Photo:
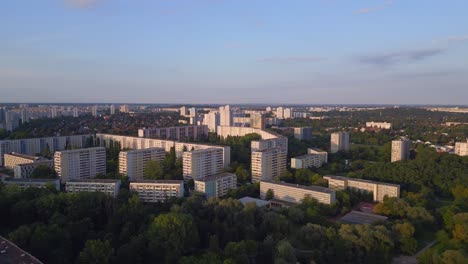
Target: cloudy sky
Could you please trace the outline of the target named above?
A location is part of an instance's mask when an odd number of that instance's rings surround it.
[[[0,9],[0,102],[109,102],[124,103],[317,103],[456,104],[468,104],[468,1],[462,0],[268,0],[4,0]]]

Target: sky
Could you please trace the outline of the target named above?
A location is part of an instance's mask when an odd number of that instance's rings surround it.
[[[70,102],[85,103],[102,102],[125,103],[191,103],[338,104],[468,104],[468,1],[460,0],[204,0],[3,0],[0,11],[0,102]]]

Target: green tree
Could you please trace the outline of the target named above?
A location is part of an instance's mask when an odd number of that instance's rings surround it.
[[[51,158],[52,155],[51,150],[48,144],[47,143],[46,147],[43,152],[43,156],[47,158]]]
[[[191,215],[174,212],[158,215],[151,224],[148,230],[148,236],[150,243],[150,250],[154,252],[156,256],[162,258],[168,263],[174,263],[183,254],[190,252],[195,249],[199,240],[197,228],[193,220]]]
[[[400,250],[401,252],[406,254],[411,255],[415,253],[417,249],[417,240],[413,237],[415,232],[415,228],[414,227],[411,223],[407,222],[402,222],[404,223],[399,223],[395,224],[393,228],[396,235],[398,239]]]
[[[152,161],[148,161],[145,167],[145,178],[155,180],[159,180],[164,178],[164,170],[162,164],[160,163],[162,162],[150,160]]]
[[[268,200],[270,200],[274,198],[274,193],[272,189],[268,189],[265,195],[265,199]]]
[[[245,183],[249,181],[250,181],[250,177],[249,172],[245,169],[243,165],[241,165],[237,167],[235,173],[237,177],[237,181],[240,183]]]
[[[80,252],[77,263],[90,264],[107,264],[111,263],[111,259],[114,251],[109,241],[107,240],[103,241],[99,240],[87,240],[84,249]]]
[[[57,175],[54,169],[46,165],[38,165],[33,171],[31,175],[31,178],[56,178],[57,176]]]
[[[279,241],[276,247],[277,257],[275,260],[275,263],[296,263],[297,260],[294,248],[292,246],[287,240],[282,240],[280,241]]]

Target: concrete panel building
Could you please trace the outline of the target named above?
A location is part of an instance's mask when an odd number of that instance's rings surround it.
[[[295,127],[294,130],[294,136],[296,139],[303,140],[311,140],[312,138],[312,128],[310,127]]]
[[[264,115],[260,113],[254,113],[250,114],[250,126],[254,128],[261,129],[265,129],[266,125],[266,120]]]
[[[138,130],[138,136],[142,138],[150,138],[167,139],[181,141],[192,140],[196,140],[208,136],[208,126],[204,125],[193,125],[191,126],[182,126],[159,128],[142,128]]]
[[[220,118],[220,125],[223,126],[232,126],[233,124],[233,113],[229,105],[227,105],[219,108]]]
[[[283,182],[261,181],[260,184],[260,198],[265,199],[267,191],[272,189],[274,199],[299,204],[307,197],[314,199],[321,203],[329,205],[333,204],[335,201],[335,191],[327,188],[316,186],[307,186],[295,184],[291,184]]]
[[[293,158],[291,158],[291,168],[298,169],[302,169],[312,167],[320,168],[323,164],[327,163],[328,157],[328,152],[317,149],[310,149],[312,148],[308,149],[308,154],[300,156]]]
[[[121,151],[119,154],[119,173],[129,176],[129,180],[140,180],[144,178],[146,174],[146,166],[149,161],[163,161],[165,156],[165,150],[162,148],[148,148],[144,149]]]
[[[409,139],[403,138],[399,140],[393,140],[392,142],[391,155],[391,162],[393,162],[405,160],[409,159],[410,150],[411,146],[411,142]]]
[[[392,123],[382,122],[376,122],[370,121],[372,122],[366,122],[366,127],[369,128],[388,129],[391,129],[392,127]]]
[[[286,171],[286,167],[287,151],[281,148],[271,148],[267,149],[258,151],[252,151],[251,165],[252,177],[253,182],[265,181],[274,179],[275,177],[279,177],[283,175]]]
[[[61,151],[57,151],[54,156],[54,166],[58,176],[62,182],[79,179],[94,178],[98,173],[105,174],[106,172],[106,151],[104,147],[97,147],[93,148],[88,148],[69,150]]]
[[[13,169],[15,178],[30,178],[35,169],[39,166],[46,166],[50,168],[54,169],[54,167],[53,160],[42,160],[32,163],[27,163],[15,165]]]
[[[85,146],[87,139],[92,135],[77,135],[73,136],[48,137],[40,138],[36,138],[13,140],[0,140],[0,166],[4,166],[4,154],[14,152],[20,154],[30,155],[34,155],[44,153],[47,149],[52,153],[56,152],[54,151],[64,150],[68,147],[81,148]]]
[[[237,176],[232,173],[222,173],[214,176],[205,177],[205,179],[195,180],[194,185],[195,183],[195,191],[197,191],[205,194],[207,198],[213,197],[218,198],[226,195],[230,189],[237,189]]]
[[[349,188],[361,191],[365,191],[373,194],[373,200],[376,201],[382,202],[385,196],[392,197],[400,197],[400,185],[372,181],[368,180],[349,178],[341,176],[323,176],[324,179],[328,180],[329,188],[335,190],[343,190]]]
[[[113,197],[116,197],[119,193],[121,182],[120,180],[110,179],[86,179],[82,180],[73,180],[67,181],[65,186],[66,192],[74,193],[79,192],[101,192]]]
[[[96,134],[96,139],[100,146],[108,146],[113,143],[118,142],[122,149],[141,149],[152,148],[156,147],[165,149],[166,152],[169,152],[174,146],[176,153],[177,157],[182,157],[184,152],[188,150],[194,150],[216,148],[221,150],[223,154],[223,164],[224,168],[228,168],[231,162],[230,153],[230,146],[217,146],[204,144],[183,142],[179,142],[171,140],[154,139],[125,136],[114,135],[108,134]]]
[[[198,180],[204,179],[206,177],[213,176],[221,173],[224,167],[223,164],[223,153],[222,149],[216,148],[211,148],[207,149],[203,149],[191,151],[187,151],[183,153],[183,175],[185,180],[193,179]]]
[[[206,125],[208,128],[209,132],[213,132],[215,133],[217,132],[217,128],[220,124],[220,116],[219,112],[209,112],[209,113],[204,115],[203,121],[203,125]]]
[[[272,132],[250,127],[236,127],[220,126],[218,129],[218,135],[224,138],[231,136],[244,136],[248,134],[255,133],[260,135],[262,139],[251,142],[251,151],[252,149],[251,163],[252,181],[257,182],[261,180],[270,180],[281,175],[286,171],[287,160],[288,138],[284,137]]]
[[[28,155],[21,154],[13,152],[8,154],[4,154],[4,162],[5,160],[4,167],[5,167],[9,169],[14,169],[15,166],[20,164],[24,164],[33,163],[43,160],[41,157],[39,157]]]
[[[335,153],[339,151],[349,151],[350,147],[350,143],[349,134],[348,132],[338,132],[336,133],[332,133],[331,136],[331,140],[330,151],[331,153]]]
[[[142,180],[140,181],[130,182],[130,190],[138,193],[140,199],[144,202],[149,203],[164,202],[173,197],[180,198],[184,197],[184,185],[183,181],[173,180]]]
[[[456,142],[455,145],[455,149],[454,153],[457,155],[462,156],[468,156],[468,142]]]
[[[46,188],[50,186],[54,188],[58,191],[60,190],[60,181],[57,179],[19,179],[7,178],[2,181],[6,185],[15,185],[19,187],[20,189],[33,188]]]

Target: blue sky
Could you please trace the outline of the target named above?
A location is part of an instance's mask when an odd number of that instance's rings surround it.
[[[325,104],[329,103],[442,104],[468,104],[468,0],[441,0],[288,0],[40,0],[4,0],[0,9],[0,102],[62,102],[195,103],[296,103]]]

